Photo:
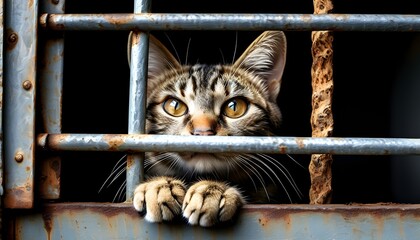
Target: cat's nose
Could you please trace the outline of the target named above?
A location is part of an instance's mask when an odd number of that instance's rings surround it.
[[[194,128],[193,135],[197,135],[198,137],[198,135],[207,136],[215,135],[215,132],[213,130],[209,129],[195,129]]]
[[[211,116],[203,115],[205,114],[201,115],[200,115],[193,117],[192,122],[192,129],[191,133],[194,135],[198,135],[207,136],[216,135],[215,127],[216,123],[216,122]]]

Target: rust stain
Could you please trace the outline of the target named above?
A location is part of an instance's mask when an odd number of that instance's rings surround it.
[[[297,144],[300,149],[303,149],[305,147],[304,140],[300,138],[297,138],[296,141]]]
[[[48,214],[44,213],[43,215],[42,213],[42,217],[44,222],[44,229],[46,230],[48,238],[46,239],[50,240],[52,239],[51,236],[52,229],[53,227],[53,223],[52,219],[51,214]]]
[[[269,222],[269,219],[265,217],[262,217],[258,219],[259,223],[262,227],[266,226]]]
[[[42,198],[47,199],[58,199],[60,195],[60,191],[61,159],[56,156],[52,157],[49,157],[43,160],[41,165],[40,188],[40,194]]]
[[[133,19],[134,18],[133,15],[128,15],[128,16],[124,14],[106,14],[103,16],[106,21],[111,24],[117,26],[117,27],[122,25],[123,24],[131,22]]]
[[[123,145],[125,143],[124,139],[121,136],[117,135],[105,135],[104,134],[103,139],[108,145],[110,150],[113,151],[118,150],[122,144]]]
[[[287,147],[282,145],[280,145],[279,148],[280,153],[282,154],[286,154],[287,152]]]
[[[68,134],[59,134],[54,136],[48,135],[46,136],[45,147],[49,149],[55,150],[58,145],[62,142],[69,138],[70,135]]]
[[[28,183],[26,186],[21,186],[13,188],[6,190],[4,198],[4,204],[6,208],[17,209],[21,208],[26,209],[32,208],[33,206],[33,200],[32,185]]]

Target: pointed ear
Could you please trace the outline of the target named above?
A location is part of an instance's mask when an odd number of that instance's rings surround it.
[[[149,37],[149,46],[148,69],[148,78],[149,80],[157,76],[164,71],[170,69],[176,69],[181,67],[181,65],[163,44],[153,36],[151,34]],[[130,32],[127,47],[127,53],[129,65],[131,60],[131,52],[132,32]]]
[[[234,67],[241,68],[251,73],[260,77],[265,82],[262,84],[266,85],[269,96],[268,95],[269,100],[275,102],[280,91],[281,79],[284,70],[286,58],[286,37],[282,31],[266,31],[261,34],[245,51],[234,64]]]

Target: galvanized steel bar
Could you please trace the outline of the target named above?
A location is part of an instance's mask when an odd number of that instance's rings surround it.
[[[130,83],[129,108],[129,113],[128,134],[141,134],[145,132],[146,93],[147,85],[148,54],[149,44],[149,37],[147,32],[142,32],[134,31],[131,38]],[[140,182],[143,178],[144,169],[143,165],[144,161],[144,153],[140,153],[136,154],[132,154],[127,156],[126,181],[126,201],[131,201],[134,193],[134,189]],[[150,11],[151,4],[150,0],[136,0],[134,4],[134,13],[144,13]]]
[[[61,133],[62,123],[62,102],[63,80],[63,68],[64,64],[63,60],[64,48],[64,33],[60,32],[50,32],[46,34],[41,43],[43,51],[39,70],[40,96],[43,126],[45,131],[49,133]],[[40,163],[41,169],[39,179],[39,186],[40,196],[45,199],[59,199],[60,195],[61,160],[59,156],[56,156],[52,153],[45,156]],[[64,0],[59,1],[43,0],[41,7],[43,12],[56,13],[64,13]]]
[[[54,30],[139,30],[147,31],[154,30],[272,30],[303,31],[321,30],[342,31],[420,31],[420,15],[373,14],[323,14],[319,15],[313,14],[200,14],[196,13],[184,14],[171,14],[145,13],[143,14],[43,14],[40,18],[40,23],[43,28]]]
[[[304,154],[325,153],[341,155],[404,155],[409,154],[416,155],[420,155],[420,139],[386,138],[333,138],[289,137],[258,137],[236,136],[191,136],[169,135],[124,134],[123,134],[40,134],[37,138],[37,145],[47,150],[60,151],[111,151],[134,152],[193,152],[230,152],[253,153],[292,154]]]
[[[5,50],[4,81],[4,148],[5,170],[5,189],[4,204],[6,208],[32,208],[34,196],[34,155],[35,145],[34,141],[35,115],[36,52],[37,38],[38,0],[32,0],[30,1],[8,1],[6,5],[5,26],[7,30],[5,38],[7,40]]]

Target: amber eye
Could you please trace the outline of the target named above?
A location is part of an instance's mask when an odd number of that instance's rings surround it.
[[[174,98],[168,98],[163,104],[163,108],[165,112],[172,116],[179,117],[187,113],[188,108],[187,108],[186,104],[179,100]]]
[[[225,102],[223,109],[224,115],[230,118],[238,118],[244,115],[246,112],[248,108],[248,103],[245,99],[241,98],[233,98]]]

